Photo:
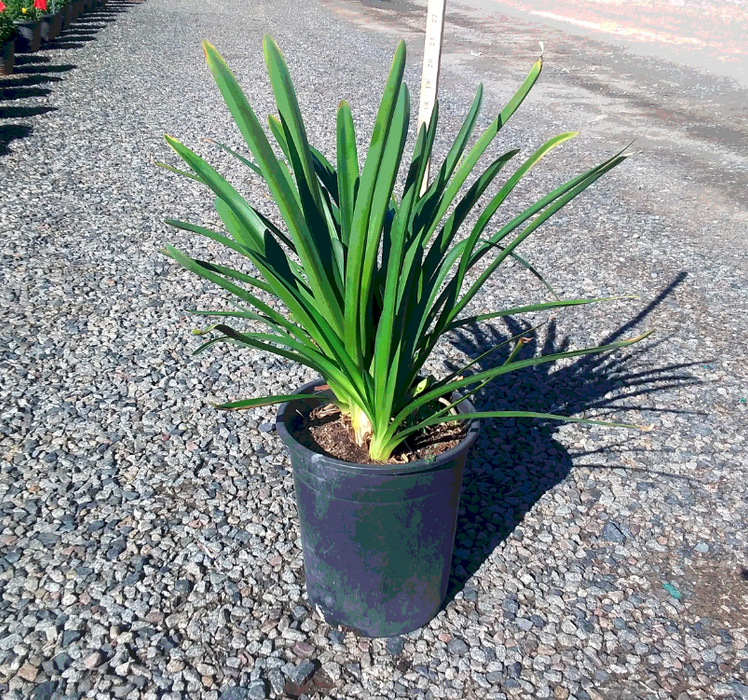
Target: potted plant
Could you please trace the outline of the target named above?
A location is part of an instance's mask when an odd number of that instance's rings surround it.
[[[219,317],[219,322],[198,334],[216,333],[195,352],[221,342],[265,350],[311,368],[321,377],[290,394],[231,401],[217,407],[232,410],[282,403],[276,424],[292,460],[305,564],[307,595],[329,619],[373,636],[401,634],[425,624],[438,611],[447,589],[463,468],[467,452],[476,439],[479,419],[524,417],[614,425],[597,421],[517,410],[475,411],[468,399],[492,378],[547,362],[622,348],[648,335],[610,344],[522,359],[522,336],[507,341],[512,347],[505,361],[492,369],[470,373],[477,360],[443,378],[426,377],[424,366],[443,334],[474,323],[510,315],[592,303],[602,299],[557,299],[474,315],[467,307],[486,280],[510,258],[539,277],[516,248],[546,220],[627,157],[624,150],[566,182],[500,227],[488,228],[493,217],[518,183],[542,157],[576,133],[559,134],[542,145],[478,208],[479,199],[518,152],[512,149],[477,172],[478,160],[531,90],[542,70],[541,56],[510,102],[469,149],[482,100],[481,87],[444,162],[421,191],[436,132],[438,105],[429,124],[419,129],[402,191],[397,184],[409,127],[410,96],[404,82],[405,44],[399,43],[361,170],[350,107],[342,100],[337,113],[337,155],[332,162],[310,145],[285,60],[272,38],[264,37],[264,54],[278,112],[267,119],[280,159],[225,62],[210,43],[204,43],[208,66],[255,161],[222,146],[265,181],[286,225],[282,229],[253,207],[201,157],[169,135],[166,141],[189,166],[191,173],[158,164],[206,185],[215,195],[215,206],[227,232],[169,219],[168,224],[218,241],[254,265],[241,270],[192,258],[169,245],[163,251],[188,269],[232,294],[234,309],[195,312]],[[431,431],[446,425],[446,451],[440,453]],[[247,326],[238,330],[222,320],[237,318]],[[462,233],[471,212],[472,228]]]
[[[14,23],[9,12],[5,11],[5,6],[0,0],[0,74],[5,75],[13,75],[15,37],[16,31]]]
[[[35,5],[34,0],[9,0],[6,7],[16,27],[15,52],[34,52],[39,49],[41,41],[41,12]]]
[[[57,0],[56,5],[59,11],[61,18],[61,22],[60,31],[63,31],[69,27],[73,20],[73,8],[70,0]]]
[[[42,13],[41,18],[41,37],[42,41],[47,42],[54,40],[59,35],[62,25],[62,13],[54,0],[50,0],[49,5],[47,0],[34,0],[34,6]]]

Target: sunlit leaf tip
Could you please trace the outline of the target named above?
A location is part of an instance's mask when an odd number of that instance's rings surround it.
[[[203,40],[202,45],[204,53],[206,60],[209,60],[209,54],[213,54],[217,55],[218,53],[214,46],[207,40]]]
[[[206,335],[210,333],[216,328],[218,324],[214,324],[207,328],[203,329],[192,329],[191,333],[197,336],[201,336]]]

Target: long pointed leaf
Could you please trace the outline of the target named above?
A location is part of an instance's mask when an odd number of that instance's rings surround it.
[[[345,344],[351,354],[356,356],[356,362],[363,368],[360,309],[361,311],[361,287],[364,263],[369,237],[375,235],[379,238],[379,232],[373,233],[368,230],[379,171],[392,119],[395,112],[405,65],[405,44],[401,41],[397,47],[376,119],[366,160],[361,178],[352,220],[345,288]]]
[[[348,246],[352,224],[355,205],[356,185],[359,179],[359,166],[354,125],[350,108],[346,101],[341,101],[337,113],[337,170],[339,203],[341,214],[341,240],[344,245]]]
[[[296,197],[291,190],[278,162],[256,117],[230,70],[218,53],[208,42],[203,42],[207,62],[230,111],[258,164],[287,225],[299,256],[308,275],[308,280],[320,310],[333,328],[342,334],[343,320],[341,307],[336,303],[335,295],[325,274],[316,246],[298,205]]]
[[[415,399],[397,415],[393,418],[391,432],[396,432],[397,428],[404,419],[424,405],[448,392],[452,392],[475,383],[494,378],[512,371],[554,361],[613,350],[624,347],[640,341],[649,336],[653,331],[649,331],[637,337],[601,346],[586,348],[578,350],[550,354],[518,361],[477,373],[461,380],[455,381],[448,385],[437,390],[424,393]]]

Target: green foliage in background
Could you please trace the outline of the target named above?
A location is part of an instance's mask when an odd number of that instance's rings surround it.
[[[15,37],[15,26],[13,22],[13,18],[10,11],[6,10],[0,13],[0,44],[12,39]]]
[[[8,0],[4,14],[8,12],[12,20],[19,21],[33,21],[40,20],[43,14],[40,10],[34,7],[33,0]]]

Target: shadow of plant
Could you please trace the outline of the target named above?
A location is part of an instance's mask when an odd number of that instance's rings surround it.
[[[20,76],[9,76],[9,80],[0,80],[0,90],[21,88],[22,87],[31,87],[53,82],[59,82],[63,79],[57,76],[47,75],[26,75]]]
[[[74,64],[48,65],[33,65],[34,62],[28,62],[30,65],[22,64],[17,64],[14,70],[14,74],[32,74],[36,73],[40,74],[57,73],[63,73],[78,67]]]
[[[465,470],[450,582],[445,607],[492,552],[517,526],[543,494],[566,479],[573,465],[570,453],[553,435],[563,423],[525,419],[485,421],[476,448],[482,455],[481,461],[469,459]],[[612,353],[585,356],[565,366],[549,363],[507,374],[490,383],[473,399],[478,410],[524,410],[580,417],[593,410],[596,418],[613,421],[622,419],[619,412],[627,408],[626,399],[699,382],[685,370],[696,363],[672,365],[648,370],[630,369],[634,360],[658,343],[650,343],[642,348],[635,346]],[[453,345],[470,357],[475,357],[510,337],[530,331],[530,325],[512,318],[506,318],[506,333],[491,327],[479,327],[455,335]],[[666,289],[640,313],[600,343],[607,344],[626,337],[686,278],[681,272]],[[569,350],[569,338],[558,338],[555,323],[550,321],[542,349],[538,347],[536,338],[531,338],[517,359]],[[503,363],[511,349],[506,345],[476,365],[475,372]]]
[[[37,63],[48,63],[52,60],[49,57],[41,55],[37,53],[31,54],[24,54],[20,53],[15,56],[15,67]]]
[[[85,47],[87,42],[95,40],[95,36],[73,36],[71,41],[62,41],[56,40],[53,49],[76,49]]]
[[[8,125],[0,125],[0,157],[10,152],[9,145],[12,141],[28,137],[33,132],[33,128],[31,126],[20,124],[12,124]]]
[[[60,35],[60,39],[69,39],[80,37],[95,37],[99,30],[104,27],[91,25],[87,27],[75,27],[65,30],[64,33]]]
[[[22,118],[44,114],[53,111],[57,111],[56,107],[33,106],[29,107],[11,107],[0,107],[0,119],[17,118]]]
[[[51,49],[55,50],[62,49],[81,48],[85,46],[85,42],[93,41],[100,30],[104,29],[110,23],[116,21],[118,15],[128,10],[120,4],[105,8],[98,8],[80,17],[59,34],[55,40],[43,46],[41,50]]]
[[[8,100],[21,99],[33,97],[43,97],[51,94],[52,90],[48,88],[32,87],[26,87],[13,85],[6,87],[0,87],[0,100]]]

